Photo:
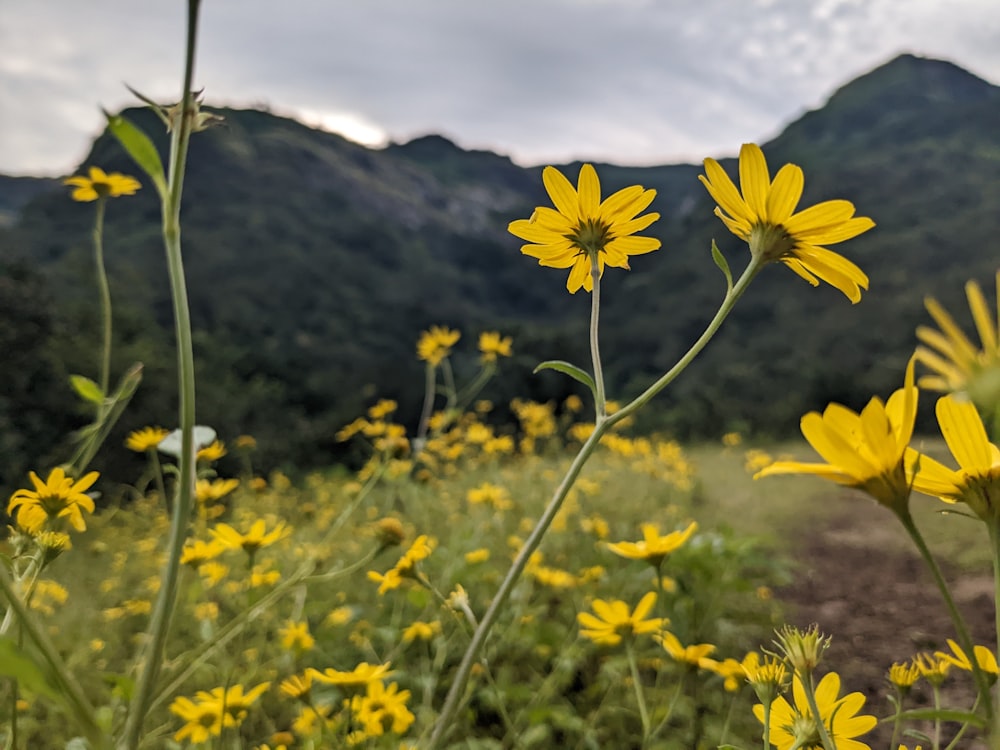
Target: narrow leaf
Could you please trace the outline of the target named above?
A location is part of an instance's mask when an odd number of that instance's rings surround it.
[[[897,716],[901,720],[938,720],[962,723],[967,723],[976,727],[983,728],[987,726],[986,718],[971,712],[958,710],[926,708],[924,709],[915,709],[902,712]]]
[[[727,294],[733,289],[733,281],[731,272],[728,263],[713,238],[711,250],[713,259],[718,268],[723,272],[727,282]]]
[[[111,115],[105,111],[108,121],[108,127],[134,161],[142,168],[153,181],[161,198],[167,197],[167,186],[163,166],[159,154],[150,138],[140,129],[120,115]]]
[[[568,362],[557,360],[551,360],[540,363],[532,373],[537,373],[543,370],[552,369],[563,373],[586,385],[596,396],[596,385],[591,375],[582,369]]]
[[[0,636],[0,675],[16,679],[21,686],[37,695],[44,696],[56,701],[62,698],[57,689],[47,679],[43,667],[31,655],[8,636]]]
[[[83,399],[88,402],[100,405],[104,402],[105,396],[103,392],[96,382],[82,375],[70,375],[70,383],[75,392]]]

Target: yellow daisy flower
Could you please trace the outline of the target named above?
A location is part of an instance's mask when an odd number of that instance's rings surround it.
[[[398,683],[392,683],[387,687],[380,681],[370,681],[366,686],[365,695],[356,695],[351,700],[350,707],[353,718],[363,726],[366,736],[371,737],[380,736],[389,731],[395,734],[403,734],[416,719],[406,706],[411,694],[409,690],[398,690]]]
[[[716,671],[717,662],[707,656],[717,648],[712,644],[706,643],[683,646],[677,637],[669,631],[665,631],[655,638],[664,649],[675,661],[712,671]]]
[[[915,463],[916,471],[913,481],[913,489],[951,503],[964,501],[974,513],[987,523],[995,523],[1000,517],[1000,448],[989,441],[985,428],[975,406],[948,394],[937,401],[936,410],[939,426],[946,442],[960,469],[952,470],[928,456],[919,453]]]
[[[617,646],[623,638],[641,634],[656,633],[668,622],[665,618],[646,618],[655,605],[657,597],[656,592],[649,592],[640,601],[631,612],[627,603],[621,600],[606,601],[601,599],[595,599],[592,604],[594,614],[585,611],[578,614],[578,620],[581,626],[580,635],[599,645]]]
[[[829,673],[822,678],[815,690],[815,696],[821,719],[830,739],[839,750],[871,750],[870,746],[855,739],[865,734],[875,727],[878,722],[876,717],[868,715],[857,715],[864,705],[865,699],[863,693],[855,692],[840,699],[840,677],[835,673]],[[805,691],[799,679],[795,677],[793,683],[794,707],[783,697],[778,696],[772,704],[769,718],[771,743],[781,750],[790,750],[794,747],[803,750],[823,750],[816,721],[809,707]],[[764,707],[759,704],[753,707],[754,716],[763,723]]]
[[[636,542],[624,542],[606,544],[608,549],[618,555],[629,559],[644,560],[658,568],[665,557],[679,548],[690,538],[697,529],[697,523],[692,521],[684,531],[675,531],[661,537],[658,528],[655,524],[645,523],[640,526],[643,536],[643,540]]]
[[[714,212],[735,235],[748,242],[752,255],[766,262],[782,262],[815,287],[822,280],[840,290],[854,303],[860,301],[862,289],[868,289],[868,277],[854,263],[822,246],[851,239],[876,226],[870,218],[854,216],[855,206],[847,200],[832,200],[795,212],[804,187],[803,171],[797,165],[787,164],[780,169],[772,182],[763,152],[756,144],[743,144],[739,157],[739,172],[742,195],[717,161],[710,158],[704,160],[705,174],[698,176],[718,205]]]
[[[965,288],[970,310],[982,346],[978,349],[943,307],[933,298],[925,299],[925,306],[941,330],[923,326],[918,327],[917,336],[923,345],[917,347],[915,354],[917,360],[933,373],[922,376],[918,382],[921,387],[942,392],[963,392],[987,414],[1000,407],[1000,270],[996,276],[997,300],[996,323],[980,286],[974,281],[969,281]]]
[[[98,472],[90,472],[78,480],[68,477],[62,468],[57,467],[51,471],[44,483],[34,471],[29,474],[34,490],[18,489],[11,495],[7,511],[8,515],[16,515],[16,523],[28,533],[34,535],[40,532],[46,523],[61,518],[66,518],[75,530],[81,532],[87,530],[82,510],[92,514],[95,509],[94,501],[85,493],[99,477]]]
[[[92,166],[89,170],[88,176],[74,176],[64,180],[64,184],[75,187],[71,195],[72,199],[79,202],[91,202],[106,197],[117,197],[125,195],[133,195],[142,186],[135,178],[115,172],[108,174],[98,167]]]
[[[246,534],[242,534],[232,527],[224,523],[217,524],[210,532],[215,539],[223,546],[228,549],[241,549],[249,554],[253,554],[260,549],[271,545],[282,539],[290,533],[284,522],[279,522],[270,532],[266,531],[266,522],[262,519],[258,519],[252,525],[250,529]]]
[[[129,433],[126,439],[125,446],[130,450],[137,452],[143,453],[156,448],[159,444],[170,432],[162,427],[146,427]]]
[[[493,331],[494,332],[481,332],[478,344],[481,355],[481,361],[485,363],[491,362],[495,362],[499,356],[508,357],[512,356],[512,340],[511,336],[501,337],[501,333]]]
[[[753,478],[781,474],[812,474],[842,485],[862,490],[881,504],[897,512],[906,510],[911,487],[910,471],[917,453],[908,447],[913,431],[917,405],[917,390],[914,386],[914,363],[912,359],[907,367],[903,387],[892,394],[886,404],[875,396],[859,414],[837,403],[830,403],[822,414],[809,412],[801,420],[801,430],[807,441],[829,463],[823,464],[792,461],[777,461],[757,472]]]
[[[434,366],[439,365],[451,352],[452,347],[457,343],[461,336],[460,332],[442,326],[433,326],[428,330],[423,332],[418,340],[417,349],[418,358]]]
[[[599,179],[593,165],[585,164],[581,167],[576,190],[562,173],[550,166],[543,169],[543,182],[555,208],[537,207],[530,218],[512,221],[507,228],[510,233],[530,243],[521,247],[522,254],[537,258],[542,266],[571,269],[567,282],[567,290],[574,293],[582,287],[587,291],[593,290],[592,265],[596,265],[600,277],[607,266],[629,269],[628,256],[653,252],[662,245],[659,239],[635,236],[660,218],[658,212],[637,216],[647,208],[655,197],[657,191],[636,185],[619,190],[602,202]]]
[[[935,652],[935,656],[939,659],[947,662],[965,671],[972,671],[972,665],[968,656],[962,648],[952,639],[947,639],[947,643],[953,653]],[[1000,673],[996,657],[990,649],[981,645],[975,645],[973,648],[977,663],[981,670],[989,675],[995,680]]]
[[[366,662],[361,662],[352,671],[341,671],[330,668],[320,671],[314,668],[306,669],[306,675],[315,680],[322,683],[346,688],[364,686],[374,682],[379,682],[393,674],[389,662],[378,665],[373,665]]]

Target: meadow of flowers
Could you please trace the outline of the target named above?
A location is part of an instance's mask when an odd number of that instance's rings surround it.
[[[1000,581],[1000,319],[975,281],[966,288],[978,344],[933,300],[927,307],[939,328],[926,327],[896,392],[855,411],[835,403],[801,418],[802,433],[824,464],[747,455],[756,477],[805,473],[855,490],[889,510],[912,540],[937,585],[936,602],[953,616],[948,648],[886,666],[892,713],[874,707],[824,658],[831,634],[785,626],[770,591],[788,575],[771,548],[714,519],[688,451],[667,436],[632,434],[633,416],[671,383],[709,342],[759,272],[780,263],[811,284],[827,283],[858,304],[869,279],[853,262],[827,248],[875,227],[841,198],[799,209],[805,176],[796,164],[771,172],[759,146],[743,145],[736,182],[711,158],[700,177],[722,222],[750,251],[738,279],[714,242],[707,253],[721,270],[722,301],[704,333],[674,365],[631,401],[615,402],[605,391],[600,346],[601,279],[606,268],[628,269],[630,256],[658,251],[660,241],[642,234],[656,221],[655,191],[636,185],[603,197],[598,172],[586,163],[573,181],[551,166],[542,175],[551,204],[509,224],[525,255],[567,273],[567,290],[591,295],[590,363],[549,360],[538,365],[578,381],[584,394],[557,404],[516,399],[509,405],[517,424],[499,424],[482,392],[517,344],[499,331],[468,332],[433,326],[414,345],[425,366],[424,408],[418,425],[397,423],[395,401],[381,397],[336,435],[365,457],[356,468],[337,467],[294,484],[283,474],[257,475],[252,435],[221,436],[197,422],[191,328],[183,269],[180,207],[189,140],[216,121],[191,90],[199,1],[192,0],[182,99],[168,108],[146,100],[172,134],[166,168],[147,135],[118,115],[107,126],[139,167],[141,179],[92,167],[69,181],[72,199],[95,204],[94,253],[105,338],[94,378],[74,375],[71,385],[94,414],[65,463],[33,472],[7,502],[10,524],[0,576],[6,608],[0,628],[0,714],[7,748],[298,748],[761,747],[861,750],[880,719],[894,727],[890,747],[997,747],[996,643],[975,644],[910,510],[911,493],[922,492],[983,523]],[[150,425],[116,447],[106,438],[141,381],[141,366],[112,379],[111,293],[102,260],[103,215],[109,201],[143,189],[159,193],[175,320],[180,404],[176,430]],[[913,432],[920,388],[945,393],[936,403],[937,423],[958,469],[916,449]],[[87,468],[98,450],[143,453],[148,467],[126,492]],[[963,671],[975,696],[968,706],[941,706],[937,688]],[[477,336],[480,370],[465,382],[451,368],[451,354]],[[934,706],[909,705],[908,692],[919,679],[933,686]],[[222,477],[214,467],[229,451],[241,456],[242,474]]]

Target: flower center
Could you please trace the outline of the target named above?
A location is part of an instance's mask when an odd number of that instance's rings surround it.
[[[610,226],[594,219],[588,219],[579,223],[574,233],[568,236],[575,246],[593,256],[597,255],[612,238]]]
[[[53,495],[39,496],[38,500],[38,504],[50,518],[56,518],[68,506],[65,498],[58,494]]]
[[[795,238],[789,234],[783,226],[766,223],[756,223],[751,229],[749,239],[749,245],[753,256],[760,257],[766,262],[774,262],[787,255],[794,249],[796,242]]]

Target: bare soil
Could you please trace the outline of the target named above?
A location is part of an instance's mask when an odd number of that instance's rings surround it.
[[[793,556],[798,565],[793,583],[775,593],[788,607],[787,621],[802,627],[816,622],[821,631],[833,637],[822,668],[840,673],[843,692],[860,691],[867,695],[866,711],[882,718],[892,714],[892,708],[886,697],[892,690],[887,681],[887,669],[895,662],[904,662],[920,651],[948,651],[946,638],[954,638],[954,628],[938,590],[917,552],[906,546],[908,539],[897,519],[883,508],[855,497],[843,505],[844,510],[810,530],[794,543]],[[941,564],[954,596],[977,643],[994,644],[995,630],[992,575],[990,570],[967,571]],[[954,708],[968,709],[974,696],[970,674],[953,669],[944,689],[943,705]],[[904,707],[931,706],[932,693],[924,681],[919,682]],[[888,748],[892,726],[883,723],[866,739],[873,748]],[[967,733],[958,745],[962,750],[986,748],[983,742]],[[956,725],[944,725],[944,737],[954,733]],[[918,728],[929,733],[933,729],[927,722]],[[911,748],[919,744],[912,739],[907,742]]]

